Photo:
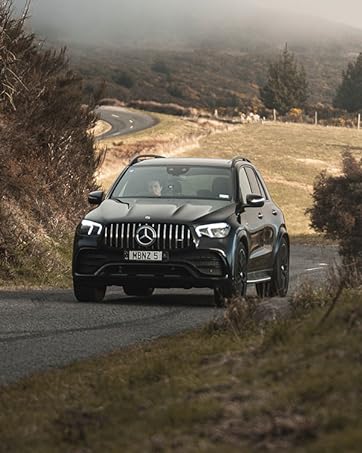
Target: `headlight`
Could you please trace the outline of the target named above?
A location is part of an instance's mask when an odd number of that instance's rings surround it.
[[[206,236],[210,238],[223,238],[227,237],[230,231],[231,227],[226,223],[216,223],[214,224],[202,225],[195,228],[197,236],[199,237]]]
[[[79,230],[80,234],[91,236],[91,235],[95,236],[99,236],[101,234],[103,227],[101,224],[88,220],[82,220]]]

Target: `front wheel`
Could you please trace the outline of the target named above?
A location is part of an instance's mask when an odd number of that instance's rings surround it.
[[[233,280],[226,286],[222,288],[216,288],[214,291],[214,299],[216,307],[221,307],[225,305],[225,300],[242,297],[246,297],[247,285],[247,254],[245,246],[242,244],[240,244],[237,252],[235,258],[234,269],[234,273]]]
[[[94,287],[85,286],[78,283],[74,282],[73,286],[75,298],[80,302],[102,302],[104,298],[106,290],[106,286]]]

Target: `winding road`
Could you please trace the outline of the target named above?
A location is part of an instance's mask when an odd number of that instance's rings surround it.
[[[100,106],[95,111],[98,116],[112,126],[112,129],[98,136],[97,141],[137,132],[152,127],[158,123],[158,120],[148,114],[126,109],[126,108],[110,106]]]
[[[209,321],[223,313],[222,309],[215,308],[213,304],[213,294],[211,290],[157,290],[152,297],[145,299],[125,296],[119,287],[108,291],[104,302],[100,304],[83,304],[75,301],[71,290],[4,291],[0,289],[0,385],[7,384],[36,372],[66,365],[78,360],[96,356],[113,351],[125,346],[150,340],[161,336],[172,335],[198,326]],[[322,280],[331,264],[336,258],[337,254],[334,248],[324,247],[293,245],[291,256],[291,294],[295,289],[300,281],[306,278]],[[276,298],[260,303],[259,308],[260,316],[267,317],[278,313],[283,315],[288,312],[289,306],[288,300]],[[253,286],[249,292],[253,294]]]

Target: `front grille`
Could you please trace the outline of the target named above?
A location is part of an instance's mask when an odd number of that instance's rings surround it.
[[[105,226],[104,243],[107,247],[113,248],[139,250],[146,248],[139,245],[136,239],[136,233],[139,227],[146,225],[153,227],[157,235],[155,243],[151,246],[147,247],[147,250],[173,250],[194,247],[194,244],[190,228],[186,225],[173,224],[155,223],[144,224],[142,223],[113,223]]]

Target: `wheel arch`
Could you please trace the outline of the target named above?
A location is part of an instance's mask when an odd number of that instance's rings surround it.
[[[288,253],[290,256],[290,238],[285,225],[283,223],[279,229],[275,247],[274,246],[273,257],[273,264],[279,250],[282,239],[285,239],[287,243],[288,247]]]

